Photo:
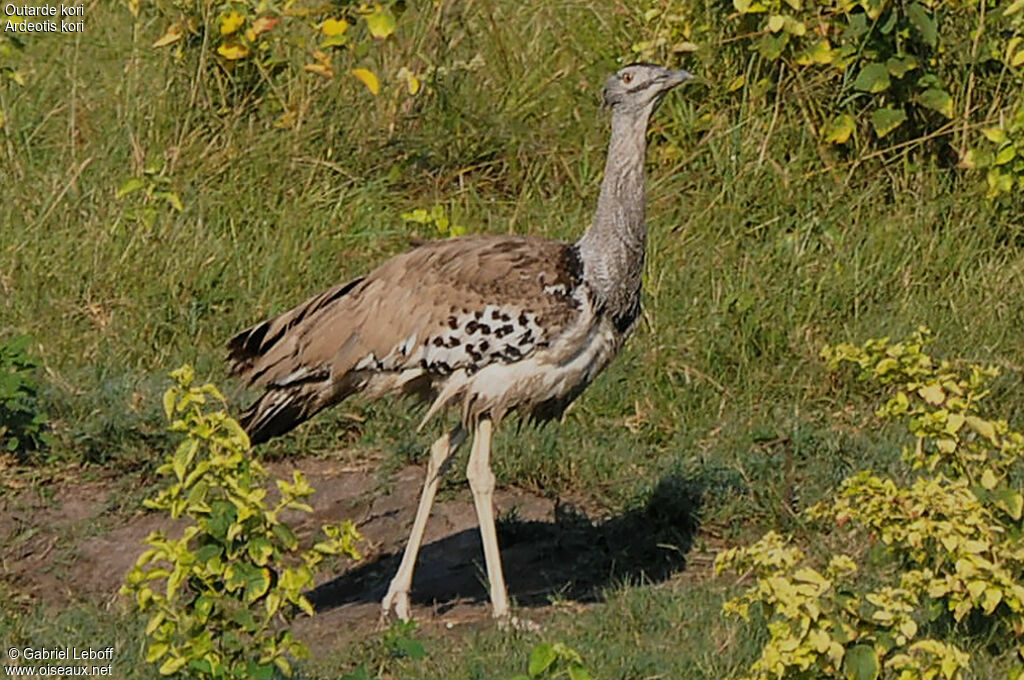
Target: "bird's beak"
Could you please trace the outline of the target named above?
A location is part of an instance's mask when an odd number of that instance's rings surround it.
[[[665,88],[666,90],[674,87],[686,81],[693,79],[694,77],[691,73],[685,70],[676,70],[668,72],[665,78]]]

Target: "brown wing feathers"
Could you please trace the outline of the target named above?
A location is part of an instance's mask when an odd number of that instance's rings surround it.
[[[347,294],[356,286],[362,282],[364,278],[358,278],[334,287],[310,299],[289,311],[237,334],[228,343],[230,370],[231,374],[245,377],[247,385],[261,384],[267,381],[262,379],[273,365],[272,360],[280,361],[286,359],[278,346],[283,340],[287,342],[287,334],[304,320],[311,317]]]
[[[579,262],[572,247],[561,243],[514,237],[474,237],[430,243],[388,261],[366,276],[329,289],[293,309],[236,335],[228,344],[232,373],[243,378],[248,385],[266,386],[266,391],[240,418],[254,444],[286,432],[324,408],[362,389],[372,397],[397,389],[433,394],[444,377],[459,369],[474,371],[493,361],[514,362],[545,346],[572,318],[576,310],[571,291],[580,281]]]

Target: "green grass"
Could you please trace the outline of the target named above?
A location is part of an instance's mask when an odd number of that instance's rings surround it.
[[[640,31],[635,8],[610,0],[593,3],[474,3],[452,7],[444,19],[410,8],[398,26],[402,43],[370,56],[386,74],[404,63],[453,67],[404,113],[352,80],[326,86],[307,73],[287,82],[306,107],[302,127],[279,131],[263,109],[217,113],[190,105],[190,78],[149,45],[166,26],[147,14],[133,32],[128,12],[109,3],[91,5],[84,36],[32,38],[20,59],[30,84],[0,84],[0,310],[0,338],[27,331],[46,368],[40,380],[59,444],[31,462],[88,463],[124,471],[151,470],[168,449],[159,402],[167,371],[187,361],[224,386],[239,405],[245,396],[226,381],[223,344],[233,333],[407,248],[417,231],[398,216],[411,208],[442,204],[472,233],[525,233],[572,240],[587,226],[600,181],[608,125],[598,105],[599,87]],[[798,529],[793,512],[821,497],[854,469],[892,465],[902,433],[876,427],[859,388],[830,377],[817,359],[822,344],[931,327],[938,335],[936,354],[994,362],[1012,370],[995,395],[1001,413],[1020,421],[1020,358],[1024,353],[1024,249],[1018,216],[980,200],[975,178],[926,157],[901,157],[855,165],[836,156],[829,171],[797,111],[773,124],[771,111],[745,90],[725,97],[708,56],[684,64],[706,80],[671,94],[653,121],[649,188],[650,243],[643,324],[622,355],[571,410],[563,424],[538,431],[505,427],[493,455],[499,482],[581,499],[613,515],[642,504],[661,479],[681,475],[702,489],[701,520],[730,541],[771,526]],[[655,587],[622,586],[597,611],[553,616],[547,635],[576,646],[599,677],[724,677],[754,652],[754,642],[719,614],[723,585],[682,580]],[[266,456],[387,451],[386,470],[408,459],[422,461],[432,433],[415,434],[413,418],[387,404],[352,402],[266,447]],[[463,637],[430,639],[428,660],[400,662],[394,677],[506,677],[523,670],[531,638],[487,629]],[[50,624],[29,616],[9,625],[36,645],[76,627],[125,636],[116,614],[76,608]],[[140,196],[114,197],[123,182],[159,165],[185,210],[160,209],[151,226],[134,219]],[[344,649],[309,670],[352,668],[361,650]],[[454,68],[479,54],[484,65],[474,70]],[[128,636],[125,654],[137,654],[138,638]]]

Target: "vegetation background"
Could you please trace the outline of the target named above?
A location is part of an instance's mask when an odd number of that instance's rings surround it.
[[[1019,2],[804,4],[637,2],[446,1],[379,6],[184,2],[87,3],[83,34],[0,34],[0,343],[10,342],[9,375],[34,375],[31,387],[12,386],[3,405],[50,424],[44,436],[28,424],[3,462],[5,479],[29,480],[41,494],[54,476],[116,472],[144,490],[171,444],[159,406],[168,370],[189,361],[201,375],[224,383],[223,343],[231,334],[424,239],[459,233],[521,233],[572,240],[586,227],[597,196],[608,133],[598,95],[605,77],[628,60],[652,59],[688,68],[701,79],[667,98],[652,123],[648,201],[650,237],[643,324],[625,351],[558,426],[499,438],[494,457],[498,481],[584,504],[595,517],[614,517],[645,505],[666,479],[686,490],[703,547],[734,545],[767,529],[803,531],[799,513],[857,469],[895,467],[905,433],[874,421],[868,389],[834,380],[818,356],[824,343],[908,332],[923,324],[937,332],[936,353],[994,363],[1006,371],[992,398],[1003,416],[1019,423],[1024,327],[1024,244]],[[734,582],[692,567],[661,584],[623,583],[582,613],[553,611],[545,635],[569,643],[599,677],[724,677],[747,664],[759,648],[758,633],[719,615]],[[394,659],[370,643],[299,668],[314,677],[334,677],[363,661],[385,677],[508,677],[522,670],[527,635],[484,629],[432,639],[425,659]],[[266,447],[263,456],[357,457],[385,451],[384,475],[406,461],[421,461],[430,435],[414,433],[407,415],[388,404],[353,403]],[[87,601],[51,620],[16,607],[0,615],[3,635],[35,640],[112,635],[134,649],[126,614]],[[843,45],[867,43],[838,25],[871,13],[878,32],[895,16],[881,45],[845,53]],[[1010,662],[997,658],[967,677],[989,678]],[[132,512],[141,496],[135,494],[110,512]],[[123,671],[139,678],[156,672],[140,664]],[[285,17],[279,26],[256,25],[261,16]]]

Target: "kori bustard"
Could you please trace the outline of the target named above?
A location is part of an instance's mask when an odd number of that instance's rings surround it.
[[[364,276],[329,289],[286,312],[236,335],[228,344],[232,372],[265,392],[240,417],[254,445],[286,432],[323,409],[359,392],[372,399],[390,393],[416,395],[430,403],[420,427],[445,406],[461,407],[461,423],[433,443],[420,502],[402,562],[382,602],[383,614],[410,618],[409,594],[414,567],[443,466],[472,431],[473,439],[467,472],[481,531],[493,616],[506,618],[509,607],[496,536],[492,502],[494,479],[489,460],[493,428],[512,410],[532,422],[558,418],[618,352],[635,327],[640,311],[640,287],[645,255],[645,154],[648,119],[666,92],[692,77],[689,73],[646,63],[624,67],[606,81],[603,100],[611,112],[611,140],[593,224],[575,244],[515,236],[473,236],[428,243],[391,259]]]

